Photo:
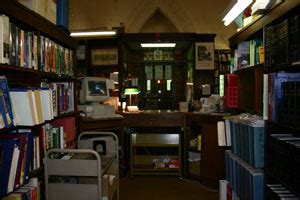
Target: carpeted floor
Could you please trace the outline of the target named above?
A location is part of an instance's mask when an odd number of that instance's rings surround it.
[[[168,176],[135,176],[134,180],[130,180],[129,175],[120,179],[120,200],[218,200],[218,191],[212,191],[208,190],[201,186],[198,182],[182,181],[179,180],[178,177]]]

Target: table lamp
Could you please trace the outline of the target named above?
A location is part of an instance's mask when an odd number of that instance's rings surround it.
[[[138,93],[139,94],[140,92],[138,88],[126,88],[124,92],[125,95],[129,95],[129,105],[127,105],[128,112],[129,111],[137,111],[138,109],[137,105],[133,106],[132,103],[132,97],[130,96],[135,95],[136,95],[136,98]],[[137,98],[136,100],[137,103]]]

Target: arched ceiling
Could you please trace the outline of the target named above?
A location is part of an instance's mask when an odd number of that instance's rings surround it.
[[[69,3],[69,29],[72,30],[106,28],[118,27],[120,23],[124,23],[126,32],[134,33],[141,32],[169,32],[166,30],[176,30],[180,32],[211,33],[217,34],[215,41],[215,45],[217,49],[229,48],[228,42],[228,38],[234,34],[236,29],[235,25],[225,27],[221,21],[222,14],[231,0],[186,0],[182,1],[178,0],[114,0],[107,1],[101,0],[91,0],[87,1],[77,0],[71,0]]]

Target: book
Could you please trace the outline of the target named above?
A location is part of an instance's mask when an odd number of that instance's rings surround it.
[[[219,121],[217,124],[218,138],[218,145],[221,146],[227,146],[226,139],[225,125],[223,121]]]
[[[11,101],[9,89],[7,80],[5,76],[0,76],[0,108],[1,112],[0,114],[2,117],[1,116],[1,121],[3,121],[3,123],[4,124],[0,125],[0,128],[7,128],[13,125],[14,125],[14,116]]]
[[[228,181],[226,180],[219,180],[219,200],[227,200],[227,187]]]
[[[1,158],[2,165],[0,169],[0,196],[2,196],[8,193],[9,192],[8,187],[9,178],[13,156],[16,142],[13,140],[0,140],[0,144],[2,148],[1,155],[2,153],[2,160]]]
[[[20,66],[22,67],[26,66],[24,65],[25,63],[24,64],[25,57],[24,53],[25,49],[25,35],[24,30],[20,29],[20,38],[19,42],[20,41],[19,45],[21,46],[19,46],[20,52],[20,57],[19,55],[20,62]]]
[[[34,117],[35,113],[32,113],[32,105],[31,105],[27,90],[28,89],[22,89],[12,88],[10,92],[10,94],[12,102],[14,112],[16,116],[16,125],[31,126],[35,125],[36,123],[35,119]]]
[[[36,107],[37,109],[38,123],[43,123],[45,121],[44,118],[44,112],[43,108],[42,103],[41,93],[39,89],[37,89],[33,91],[35,97]]]
[[[17,56],[17,46],[16,48],[17,42],[17,31],[16,26],[15,24],[10,22],[10,27],[9,44],[9,64],[12,65],[18,65],[16,64]]]
[[[75,143],[76,133],[75,127],[75,123],[76,121],[74,117],[64,117],[66,118],[58,119],[54,120],[51,124],[52,126],[57,127],[63,127],[62,132],[64,134],[60,136],[64,138],[60,138],[61,142],[62,140],[64,144],[65,145],[60,147],[64,148],[67,147],[73,147]]]
[[[242,42],[238,44],[238,50],[237,48],[238,54],[237,63],[238,69],[244,68],[249,66],[250,64],[250,42],[248,41],[244,41],[246,42]]]
[[[38,57],[37,59],[38,54],[37,35],[34,34],[34,31],[32,34],[33,39],[32,37],[32,63],[33,69],[38,70]]]
[[[18,27],[16,27],[16,66],[21,66],[21,29]]]
[[[57,2],[57,8],[56,25],[64,30],[67,30],[68,28],[68,1],[66,0],[62,0]]]
[[[46,88],[41,88],[40,91],[42,106],[43,112],[43,116],[44,120],[50,120],[54,118],[53,113],[52,97],[52,93],[50,89]]]
[[[27,147],[28,138],[27,136],[23,134],[13,133],[3,133],[5,134],[0,134],[0,139],[6,139],[15,140],[15,139],[19,140],[19,148],[20,152],[18,161],[17,166],[17,168],[15,176],[15,186],[18,187],[24,182],[25,178],[24,174],[25,174],[26,163]]]
[[[9,19],[8,17],[4,15],[0,15],[0,63],[2,63],[9,64],[10,60],[9,53],[10,36],[9,34],[10,24]]]
[[[16,181],[16,177],[18,166],[19,159],[20,153],[20,141],[16,139],[14,141],[16,142],[14,146],[14,148],[12,158],[10,170],[9,174],[9,178],[8,182],[7,191],[8,193],[13,191],[15,188]]]

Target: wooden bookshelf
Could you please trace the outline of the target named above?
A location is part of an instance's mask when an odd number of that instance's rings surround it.
[[[29,177],[37,177],[43,182],[44,168],[42,163],[44,151],[42,140],[42,129],[44,124],[54,122],[55,120],[62,119],[69,117],[74,117],[76,122],[78,114],[76,107],[76,79],[74,78],[76,73],[75,56],[75,51],[77,43],[69,34],[63,31],[43,17],[27,8],[16,1],[8,0],[0,0],[0,12],[9,17],[9,21],[24,31],[29,31],[33,32],[37,39],[37,54],[35,58],[37,61],[37,66],[41,66],[40,44],[41,36],[45,36],[57,44],[74,52],[73,56],[73,71],[74,76],[61,75],[59,74],[37,70],[31,68],[12,65],[4,64],[0,63],[0,76],[6,76],[9,86],[13,86],[15,88],[40,88],[42,82],[70,82],[74,83],[74,111],[59,115],[53,119],[33,126],[13,126],[4,129],[0,129],[0,133],[9,133],[13,131],[17,131],[20,129],[27,129],[34,136],[38,136],[40,144],[40,159],[41,167],[33,171],[29,172]],[[41,184],[41,199],[43,199],[44,193],[43,184]],[[67,142],[71,142],[74,140],[70,138]]]
[[[255,20],[255,21],[241,30],[235,34],[230,38],[229,39],[230,47],[233,48],[239,43],[248,39],[257,32],[261,30],[264,27],[272,22],[292,9],[300,5],[300,2],[297,0],[286,0],[281,3],[272,9],[271,10]]]

